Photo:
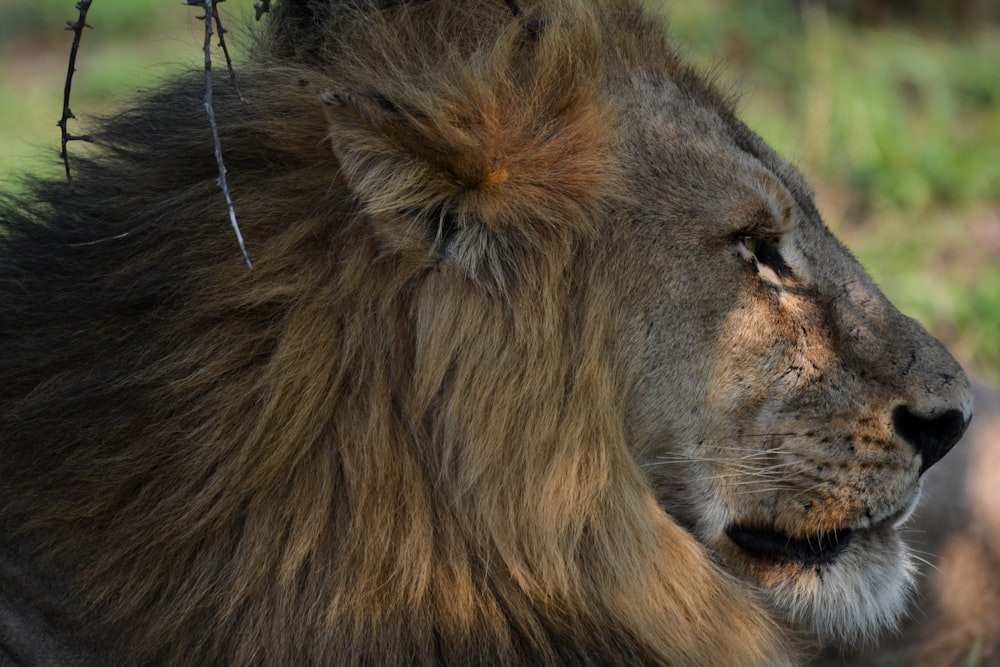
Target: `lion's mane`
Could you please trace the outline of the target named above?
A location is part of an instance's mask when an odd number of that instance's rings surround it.
[[[82,648],[115,664],[748,664],[781,661],[783,639],[748,591],[722,573],[696,542],[661,511],[627,446],[621,406],[632,367],[613,353],[618,293],[629,277],[604,274],[582,259],[604,251],[598,218],[625,191],[615,159],[615,111],[601,87],[632,68],[663,67],[705,104],[721,106],[711,89],[682,65],[663,42],[663,25],[629,0],[601,3],[573,0],[527,5],[533,16],[512,17],[506,3],[437,0],[375,11],[365,3],[281,2],[239,78],[246,106],[220,77],[214,101],[237,214],[257,269],[245,271],[226,218],[198,72],[163,86],[97,128],[98,156],[74,159],[75,188],[43,181],[4,207],[0,267],[0,522],[7,548],[66,592],[59,622]]]

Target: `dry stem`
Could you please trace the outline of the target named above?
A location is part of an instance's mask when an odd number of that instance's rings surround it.
[[[68,120],[75,117],[70,108],[69,104],[73,74],[75,70],[76,57],[84,28],[89,27],[86,23],[86,15],[93,0],[82,0],[75,5],[79,12],[77,21],[67,21],[66,30],[72,30],[74,34],[68,65],[67,75],[65,80],[62,116],[57,124],[61,130],[61,151],[60,156],[63,160],[68,184],[71,189],[73,184],[67,149],[68,142],[76,140],[90,142],[94,139],[88,135],[71,135],[68,131]]]

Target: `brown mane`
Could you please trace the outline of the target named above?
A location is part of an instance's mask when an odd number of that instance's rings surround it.
[[[616,111],[611,90],[634,68],[668,72],[708,105],[728,114],[711,89],[680,64],[662,39],[663,25],[630,1],[561,0],[529,7],[542,27],[529,29],[502,2],[435,1],[379,11],[281,3],[240,79],[247,107],[219,80],[216,109],[238,215],[257,270],[245,271],[218,191],[199,74],[180,78],[99,127],[100,156],[76,165],[73,193],[59,183],[36,183],[30,196],[4,205],[0,269],[0,522],[6,544],[26,561],[67,581],[66,622],[80,645],[116,664],[753,664],[779,659],[782,643],[768,618],[656,504],[645,478],[626,448],[621,405],[633,368],[609,351],[618,324],[615,277],[599,273],[602,229],[627,177],[615,164]]]

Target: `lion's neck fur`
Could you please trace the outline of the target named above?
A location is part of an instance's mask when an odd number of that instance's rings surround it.
[[[13,379],[0,396],[4,528],[21,536],[39,565],[55,566],[72,578],[74,600],[86,606],[84,635],[134,662],[303,664],[448,662],[597,664],[617,661],[732,664],[765,661],[780,648],[773,629],[745,592],[718,572],[692,537],[665,518],[626,449],[622,416],[631,369],[611,354],[616,300],[598,270],[601,239],[559,230],[503,289],[485,289],[420,248],[387,250],[370,232],[325,137],[327,124],[315,92],[331,75],[291,63],[243,73],[252,106],[244,110],[220,84],[219,110],[237,208],[258,269],[241,273],[213,180],[214,160],[196,157],[207,133],[186,113],[200,104],[201,82],[194,77],[110,123],[107,159],[79,166],[76,197],[40,185],[41,204],[3,210],[10,233],[0,270],[6,301],[0,372]],[[714,638],[690,630],[709,624],[726,629]],[[51,206],[60,213],[55,224],[37,225]]]

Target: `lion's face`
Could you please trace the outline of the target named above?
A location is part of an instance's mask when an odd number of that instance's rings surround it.
[[[912,567],[898,530],[918,500],[921,473],[955,444],[971,416],[970,386],[961,369],[936,340],[890,305],[858,264],[823,225],[803,178],[740,124],[697,105],[671,84],[651,83],[636,86],[637,101],[624,120],[638,202],[611,258],[632,278],[623,305],[631,325],[624,339],[638,365],[627,418],[632,444],[665,509],[715,552],[726,568],[763,588],[791,621],[828,639],[857,640],[898,618],[911,583]]]

